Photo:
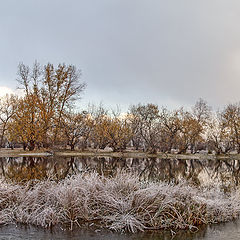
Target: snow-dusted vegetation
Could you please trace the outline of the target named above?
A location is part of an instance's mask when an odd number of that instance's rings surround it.
[[[90,226],[96,228],[104,228],[116,231],[127,231],[131,232],[142,231],[150,229],[154,230],[163,229],[188,229],[195,231],[199,225],[229,221],[237,217],[240,211],[240,198],[239,191],[234,191],[230,193],[224,193],[217,186],[205,188],[202,187],[198,188],[190,186],[186,183],[175,185],[165,183],[141,182],[137,176],[122,172],[119,172],[116,176],[109,178],[93,173],[78,174],[58,182],[50,180],[33,182],[24,184],[8,183],[2,179],[0,183],[0,224],[20,223],[31,224],[47,228],[56,225],[60,225],[72,229],[73,227]]]

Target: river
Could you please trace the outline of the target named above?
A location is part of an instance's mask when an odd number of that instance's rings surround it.
[[[235,159],[223,160],[185,160],[149,158],[121,158],[99,157],[71,157],[65,158],[43,157],[31,157],[11,158],[0,158],[0,175],[8,181],[22,182],[36,179],[41,180],[51,178],[58,181],[73,174],[89,171],[95,171],[106,176],[113,176],[117,171],[122,170],[137,173],[142,180],[155,181],[164,181],[176,183],[182,181],[186,181],[193,185],[209,185],[218,184],[225,192],[238,187],[240,178],[240,161]],[[135,234],[127,234],[113,233],[103,230],[94,231],[84,230],[65,231],[54,228],[53,230],[30,226],[14,225],[2,226],[0,229],[0,239],[68,239],[105,240],[109,239],[124,240],[161,240],[168,240],[173,239],[177,240],[190,239],[208,240],[235,239],[240,239],[240,219],[229,223],[206,226],[202,227],[198,232],[194,233],[187,231],[179,231],[176,235],[168,231],[139,233]]]

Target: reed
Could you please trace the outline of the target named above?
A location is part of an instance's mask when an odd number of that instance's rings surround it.
[[[183,229],[197,230],[198,225],[223,222],[237,218],[240,212],[240,192],[237,190],[231,192],[225,193],[217,186],[209,188],[205,187],[198,187],[189,186],[186,182],[176,185],[163,182],[140,182],[138,176],[123,172],[119,172],[116,176],[109,178],[93,173],[88,173],[76,175],[58,182],[49,180],[32,183],[25,183],[24,185],[12,183],[7,183],[3,180],[0,180],[0,224],[19,223],[31,224],[47,228],[59,224],[67,226],[71,229],[75,226],[94,226],[97,228],[104,228],[116,231],[123,231],[134,232],[147,230],[170,229],[174,230]]]

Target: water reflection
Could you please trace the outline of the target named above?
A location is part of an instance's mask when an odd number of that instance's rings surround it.
[[[111,176],[115,175],[117,171],[122,169],[131,172],[139,174],[140,180],[151,181],[164,181],[178,183],[179,181],[186,180],[190,183],[197,185],[206,185],[219,183],[222,186],[227,188],[234,187],[239,185],[240,171],[240,160],[231,159],[225,160],[202,160],[194,159],[190,160],[172,159],[148,158],[127,158],[105,157],[70,157],[66,158],[60,157],[56,158],[52,157],[19,157],[17,158],[9,157],[0,158],[0,175],[4,177],[7,180],[13,180],[19,182],[34,179],[42,180],[43,179],[52,178],[56,180],[59,180],[76,173],[90,171],[95,171],[106,176]]]
[[[149,158],[122,158],[100,157],[60,157],[56,158],[52,157],[22,157],[14,158],[10,157],[0,158],[0,175],[7,180],[20,182],[35,179],[41,180],[51,178],[58,180],[63,179],[74,174],[89,171],[95,171],[106,176],[111,176],[115,175],[117,171],[122,169],[133,173],[137,173],[142,180],[155,181],[164,181],[177,183],[184,180],[196,185],[208,185],[217,183],[225,189],[233,188],[239,185],[240,171],[240,160],[231,159],[225,160],[204,160],[195,159],[189,160],[171,159]],[[149,239],[154,240],[168,240],[173,239],[177,240],[190,239],[194,240],[199,239],[205,240],[210,239],[240,239],[239,223],[239,219],[236,223],[232,222],[226,224],[222,224],[209,226],[204,226],[196,233],[181,231],[173,238],[170,231],[163,232],[139,233],[134,235],[128,234],[117,234],[102,232],[97,233],[79,230],[70,233],[66,232],[52,232],[30,227],[26,229],[9,226],[0,229],[0,239],[85,239],[89,240],[100,239],[134,240],[138,239],[145,240]]]
[[[38,227],[22,225],[15,226],[11,225],[5,226],[0,227],[0,239],[9,240],[14,240],[21,239],[28,240],[39,239],[49,240],[47,239],[72,240],[82,239],[89,240],[107,240],[111,239],[120,240],[187,240],[227,240],[225,239],[232,240],[240,239],[240,234],[239,227],[240,221],[238,221],[221,224],[206,226],[201,228],[198,232],[194,233],[187,231],[179,231],[176,235],[172,235],[170,231],[152,232],[147,232],[132,234],[126,233],[122,234],[101,230],[96,232],[82,229],[77,229],[73,231],[63,231],[59,229],[46,230]]]

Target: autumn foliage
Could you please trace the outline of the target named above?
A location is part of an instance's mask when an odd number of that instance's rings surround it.
[[[18,76],[19,88],[23,89],[23,97],[8,95],[0,99],[0,147],[8,146],[12,147],[21,145],[25,149],[31,150],[43,148],[69,148],[73,150],[77,148],[83,150],[90,148],[101,149],[109,147],[114,151],[122,151],[128,148],[146,151],[152,153],[160,152],[193,153],[203,150],[210,152],[214,151],[218,154],[233,151],[240,153],[240,103],[230,104],[220,111],[216,112],[212,111],[205,100],[199,99],[191,109],[180,108],[173,110],[162,108],[155,104],[139,104],[130,106],[128,112],[124,113],[120,111],[110,111],[101,106],[90,106],[86,109],[76,112],[76,106],[86,85],[80,81],[81,72],[75,66],[62,64],[55,66],[49,63],[43,66],[35,62],[32,68],[21,63],[18,68]]]

